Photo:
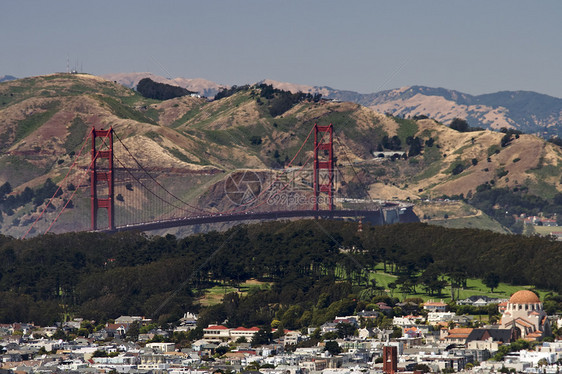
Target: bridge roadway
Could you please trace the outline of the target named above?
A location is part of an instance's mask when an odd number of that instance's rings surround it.
[[[327,210],[305,210],[283,211],[259,212],[252,212],[224,214],[193,216],[173,219],[134,224],[122,226],[117,226],[114,231],[130,231],[134,230],[143,231],[201,224],[228,222],[237,221],[266,220],[273,220],[287,218],[298,218],[315,217],[328,219],[349,218],[361,217],[367,222],[378,225],[385,223],[382,209],[376,209],[374,210],[335,210],[331,211]],[[108,232],[111,230],[97,230],[103,232]]]

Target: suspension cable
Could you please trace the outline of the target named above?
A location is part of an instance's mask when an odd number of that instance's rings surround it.
[[[335,139],[347,160],[348,160],[350,166],[356,178],[371,202],[375,203],[369,192],[366,185],[362,180],[356,170],[344,147],[339,139],[339,138],[336,133],[335,135]]]
[[[102,143],[99,150],[98,149],[95,155],[90,162],[87,169],[82,177],[79,181],[79,187],[87,176],[92,167],[99,156],[102,147],[106,144],[106,140],[108,139],[110,131],[106,136],[102,137]],[[43,234],[47,234],[56,222],[68,205],[76,193],[78,189],[75,189],[71,195],[67,202],[61,210],[47,229]],[[93,127],[90,133],[94,131]]]
[[[276,196],[283,191],[297,178],[299,173],[303,170],[313,156],[318,147],[322,144],[323,139],[326,133],[324,133],[314,149],[312,153],[305,162],[298,170],[295,174],[293,178],[288,182],[279,190],[274,193],[269,199],[264,201],[258,205],[249,207],[241,211],[237,211],[234,209],[222,213],[222,214],[226,213],[229,214],[234,212],[238,214],[247,212],[253,209],[255,209],[265,204],[270,199]],[[240,205],[246,206],[256,201],[276,183],[279,178],[279,175],[272,183],[257,196],[251,201]],[[301,147],[299,151],[300,152],[310,137],[311,134],[314,127],[310,131],[309,135]],[[297,157],[295,156],[291,162]]]
[[[180,207],[177,206],[159,196],[153,191],[151,189],[141,182],[141,180],[134,175],[123,163],[120,159],[114,156],[115,159],[132,178],[136,180],[144,189],[163,202],[177,209],[185,211],[191,213],[193,213],[193,211]]]
[[[178,197],[167,189],[154,178],[140,163],[134,156],[130,151],[128,148],[117,134],[115,134],[115,135],[119,142],[136,163],[154,182],[167,193],[177,200],[184,204],[185,205],[195,210],[197,210],[201,212],[208,213],[208,211],[192,205],[184,201],[180,198]]]
[[[49,200],[38,217],[36,219],[27,231],[23,237],[24,240],[35,225],[41,218],[53,201],[57,194],[61,189],[61,187],[64,183],[70,174],[70,173],[76,164],[93,130],[93,127],[86,137],[81,147],[72,164],[62,181],[60,182],[58,187],[55,192]]]

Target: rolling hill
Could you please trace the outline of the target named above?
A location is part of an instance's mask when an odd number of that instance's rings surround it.
[[[481,127],[485,129],[499,130],[503,127],[514,129],[530,134],[534,134],[547,139],[553,136],[562,137],[562,99],[530,91],[507,91],[478,95],[472,95],[451,89],[420,86],[410,86],[373,93],[363,94],[352,91],[339,90],[325,86],[313,86],[266,80],[257,83],[265,83],[286,91],[321,94],[326,98],[348,102],[353,102],[380,112],[402,117],[427,116],[447,125],[456,117],[466,119],[472,127]],[[221,86],[205,79],[165,78],[149,73],[121,73],[104,76],[104,78],[118,82],[133,89],[141,78],[148,77],[156,81],[180,86],[208,97],[212,97],[220,90]]]
[[[530,134],[535,134],[546,139],[553,136],[562,137],[562,99],[530,91],[505,91],[475,96],[449,89],[420,86],[410,86],[368,94],[362,94],[351,91],[345,91],[324,87],[316,87],[297,85],[272,81],[264,81],[277,87],[287,90],[320,93],[325,97],[341,101],[354,102],[380,112],[407,118],[417,116],[426,116],[448,125],[454,118],[464,118],[474,127],[481,127],[485,129],[499,130],[503,128],[511,128]]]
[[[8,81],[17,79],[16,77],[9,75],[2,75],[4,76],[0,76],[0,82]]]
[[[113,127],[120,140],[160,180],[166,180],[184,200],[208,209],[226,208],[229,204],[223,189],[217,188],[230,173],[249,169],[270,177],[289,163],[307,137],[314,124],[334,124],[336,154],[340,180],[337,188],[340,195],[354,198],[411,199],[459,195],[472,196],[482,184],[519,189],[550,199],[562,190],[560,164],[562,157],[561,148],[534,135],[513,135],[506,144],[501,144],[506,134],[487,130],[461,133],[431,119],[416,120],[386,115],[356,103],[301,98],[290,102],[294,97],[263,84],[243,87],[218,101],[186,96],[164,101],[146,99],[133,90],[115,82],[84,74],[55,74],[0,83],[0,150],[0,186],[8,181],[17,195],[27,187],[38,189],[49,177],[58,184],[76,159],[79,167],[70,178],[79,184],[80,170],[86,170],[89,160],[87,152],[79,157],[81,146],[91,127],[104,128]],[[28,203],[9,215],[4,214],[1,232],[21,236],[41,208]],[[292,164],[305,164],[313,152],[309,145]],[[70,212],[62,231],[76,228]],[[377,157],[386,152],[396,153],[407,157]],[[123,158],[123,165],[135,167],[133,160]],[[87,207],[78,206],[74,214],[87,212]],[[116,187],[125,194],[125,185]]]

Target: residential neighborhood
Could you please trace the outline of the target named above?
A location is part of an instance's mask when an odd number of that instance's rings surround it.
[[[197,330],[198,315],[187,312],[176,326],[164,329],[158,327],[150,319],[137,316],[122,316],[90,331],[93,322],[77,318],[56,326],[42,326],[20,323],[0,325],[0,373],[40,373],[63,372],[88,373],[189,373],[194,374],[248,372],[270,374],[354,373],[435,372],[474,372],[483,373],[500,372],[557,373],[562,359],[562,341],[555,341],[551,336],[552,326],[562,324],[559,316],[547,316],[537,295],[529,290],[515,292],[508,301],[481,297],[459,300],[459,304],[491,302],[506,304],[501,319],[497,324],[482,324],[474,316],[457,314],[447,310],[448,303],[431,300],[419,305],[417,313],[393,317],[389,325],[373,327],[375,319],[385,314],[385,308],[346,316],[339,316],[321,326],[296,331],[237,326],[229,327],[224,323],[211,324],[202,329],[200,338],[187,342],[176,337],[185,337]],[[522,349],[510,349],[520,344]]]

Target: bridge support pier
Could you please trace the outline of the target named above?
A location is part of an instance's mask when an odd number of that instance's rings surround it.
[[[107,210],[108,220],[108,229],[112,231],[115,230],[114,211],[114,184],[113,161],[113,131],[111,127],[109,130],[99,130],[93,129],[91,138],[92,139],[90,177],[91,189],[91,230],[94,231],[98,230],[97,223],[98,209],[103,208]],[[108,193],[106,198],[99,198],[97,185],[98,181],[103,181],[107,182]],[[106,159],[108,163],[98,170],[97,161],[101,159]],[[99,150],[96,149],[96,138],[103,138],[103,142],[100,146]],[[109,144],[105,144],[107,140]]]
[[[319,211],[320,194],[327,194],[327,204],[330,211],[334,210],[333,198],[334,194],[334,168],[333,145],[333,125],[323,126],[319,126],[315,123],[314,128],[315,135],[314,140],[314,181],[313,185],[314,191],[314,210]]]

